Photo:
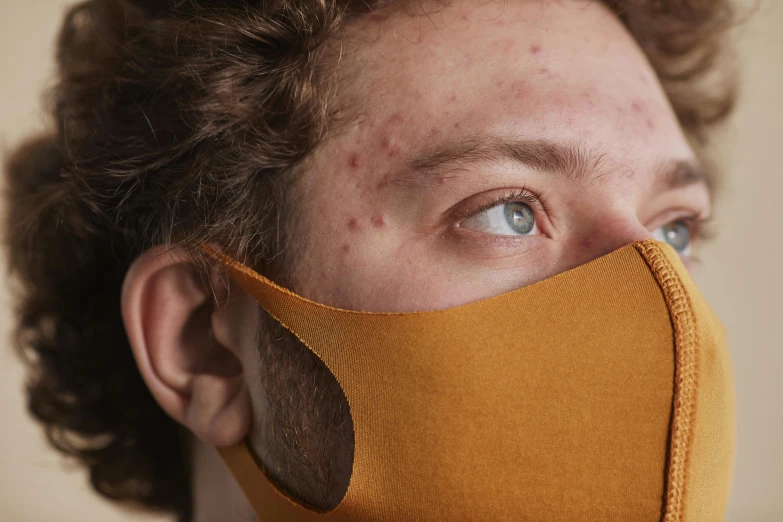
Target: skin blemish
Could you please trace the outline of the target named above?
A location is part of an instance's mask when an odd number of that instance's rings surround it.
[[[534,55],[538,55],[542,50],[541,46],[537,44],[534,44],[530,46],[530,53]]]
[[[583,91],[582,96],[589,108],[590,107],[594,107],[593,95],[589,92],[584,92]]]
[[[363,161],[359,155],[357,154],[352,154],[349,159],[349,163],[350,167],[355,168],[359,168],[363,166]]]
[[[381,190],[385,188],[388,185],[388,181],[381,181],[376,184],[376,188],[377,190]]]
[[[348,253],[350,250],[350,245],[346,243],[347,244],[343,244],[342,247],[343,252]]]
[[[518,99],[521,98],[527,94],[527,88],[523,81],[513,81],[510,86],[510,90],[514,97]]]
[[[631,106],[632,110],[635,112],[641,112],[643,111],[643,107],[642,103],[638,101],[634,101]]]
[[[455,122],[453,125],[454,128],[456,129],[460,128],[460,124],[459,122]]]
[[[457,95],[453,93],[447,97],[448,102],[453,103],[457,101]]]
[[[376,228],[380,228],[384,227],[386,223],[385,220],[384,216],[381,214],[377,214],[371,217],[371,221],[372,225]]]
[[[655,126],[655,125],[651,118],[647,117],[646,120],[646,125],[647,129],[651,131],[654,130]]]
[[[579,242],[579,247],[581,251],[588,252],[592,251],[595,246],[595,242],[592,237],[587,236],[582,238]]]
[[[397,155],[400,151],[400,147],[393,144],[391,138],[384,136],[381,143],[382,148],[387,151],[387,155],[390,157]]]
[[[351,218],[348,222],[347,226],[350,231],[355,232],[359,230],[360,226],[356,218]]]
[[[514,47],[516,43],[513,38],[500,38],[493,41],[492,44],[495,47],[497,47],[504,52],[510,52]]]
[[[404,119],[400,113],[395,113],[389,118],[388,123],[391,124],[398,124],[403,123]]]

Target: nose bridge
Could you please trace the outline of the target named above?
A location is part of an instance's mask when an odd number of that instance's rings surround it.
[[[571,262],[575,266],[585,263],[614,251],[631,243],[651,238],[651,232],[643,225],[639,221],[635,213],[627,209],[616,208],[609,212],[605,213],[579,229],[575,231],[574,248],[570,249],[576,258]]]
[[[621,247],[633,242],[646,240],[651,237],[650,231],[639,222],[635,215],[628,217],[624,217],[621,222],[616,217],[614,223],[608,223],[604,226],[589,232],[590,236],[587,241],[592,245],[594,257],[599,257],[616,250]]]

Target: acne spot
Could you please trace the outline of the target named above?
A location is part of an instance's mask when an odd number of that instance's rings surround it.
[[[460,124],[459,122],[455,122],[453,125],[453,126],[455,129],[459,129],[460,128]]]
[[[647,129],[651,131],[655,128],[655,125],[653,121],[650,117],[647,117],[645,122],[646,124]]]
[[[456,94],[453,93],[448,96],[448,102],[453,103],[457,102],[457,98]]]
[[[346,243],[342,245],[342,248],[343,252],[348,253],[350,250],[350,245]]]
[[[583,92],[582,95],[587,105],[592,108],[595,104],[594,105],[593,97],[592,93],[588,92]]]
[[[579,247],[581,251],[587,252],[591,252],[595,245],[595,241],[589,236],[582,238],[579,242]]]
[[[539,70],[540,75],[541,74],[547,74],[549,73],[549,69],[545,67],[541,68]]]
[[[395,113],[389,118],[388,123],[391,124],[397,124],[401,123],[405,120],[404,119],[400,113]]]
[[[384,227],[386,223],[385,220],[384,216],[382,214],[378,214],[371,217],[371,222],[375,228],[380,228]]]
[[[351,218],[348,222],[347,226],[350,231],[355,232],[359,230],[360,226],[356,218]]]
[[[388,181],[381,181],[376,184],[376,188],[377,190],[381,190],[385,188],[388,185]]]
[[[440,130],[437,128],[432,127],[428,132],[428,136],[430,137],[434,137],[440,134]]]
[[[360,156],[357,154],[352,154],[349,160],[349,165],[353,168],[358,168],[362,167],[364,163]]]
[[[496,47],[505,52],[511,51],[514,47],[516,43],[513,38],[498,38],[493,40],[491,46]]]
[[[520,98],[527,94],[527,88],[523,81],[515,81],[511,83],[510,88],[511,92],[515,98],[519,99]]]
[[[393,144],[391,138],[384,136],[381,144],[383,149],[387,150],[387,155],[390,157],[397,155],[400,151],[400,147]]]
[[[632,110],[635,112],[642,112],[644,107],[642,103],[638,101],[634,101],[631,106]]]
[[[542,50],[541,46],[537,44],[534,44],[530,46],[530,53],[534,55],[538,55]]]

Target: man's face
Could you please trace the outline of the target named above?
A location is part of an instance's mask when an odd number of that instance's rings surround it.
[[[507,1],[477,6],[459,2],[438,14],[355,20],[335,41],[340,58],[338,73],[342,109],[357,120],[330,136],[308,159],[295,189],[295,220],[289,232],[295,249],[287,254],[295,271],[288,279],[297,294],[340,308],[370,311],[410,311],[446,308],[490,297],[543,279],[586,262],[636,240],[666,235],[686,255],[690,222],[709,215],[709,193],[678,123],[646,58],[615,16],[599,3]],[[329,484],[347,484],[351,473],[352,431],[344,395],[328,370],[292,336],[278,330],[261,343],[250,340],[243,365],[251,376],[262,375],[262,388],[254,381],[255,448],[271,475],[310,504],[334,507],[345,491]]]
[[[673,223],[669,237],[685,246],[688,222],[709,214],[709,195],[689,147],[655,75],[639,47],[614,15],[599,3],[569,2],[459,2],[438,13],[418,16],[400,15],[383,21],[356,21],[344,36],[339,71],[347,110],[359,114],[355,124],[329,139],[308,161],[298,192],[293,240],[302,243],[294,279],[300,294],[342,308],[376,311],[406,311],[443,308],[474,301],[530,284],[583,263],[637,239],[661,235],[663,226]]]

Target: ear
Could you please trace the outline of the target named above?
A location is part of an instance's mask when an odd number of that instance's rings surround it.
[[[231,333],[238,319],[228,304],[230,292],[241,291],[235,284],[230,290],[226,282],[214,284],[215,277],[207,277],[200,273],[183,250],[162,245],[146,251],[134,261],[124,280],[121,302],[123,320],[133,353],[143,378],[158,403],[170,416],[187,427],[202,441],[213,446],[224,446],[237,443],[247,435],[251,422],[251,406],[241,359],[241,337]]]

